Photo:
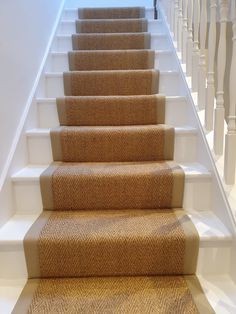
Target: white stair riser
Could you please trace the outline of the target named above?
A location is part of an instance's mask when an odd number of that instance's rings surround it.
[[[37,135],[28,133],[27,135],[28,153],[28,159],[30,164],[39,164],[46,165],[52,162],[52,153],[50,135],[48,134]],[[192,162],[196,161],[197,134],[192,132],[187,133],[176,133],[175,139],[175,143],[174,160],[178,162]]]
[[[78,11],[75,7],[75,9],[68,9],[64,10],[63,14],[62,16],[64,20],[74,20],[78,19]],[[153,19],[154,17],[154,12],[152,8],[148,8],[150,9],[146,9],[145,14],[145,18],[149,19]]]
[[[228,266],[230,262],[231,252],[229,247],[230,243],[225,247],[224,246],[215,248],[213,247],[200,247],[205,244],[200,242],[200,246],[198,262],[197,271],[198,273],[211,275],[218,274],[227,273]],[[27,270],[24,252],[22,244],[20,247],[21,248],[10,251],[11,247],[8,246],[7,250],[3,250],[0,245],[0,278],[5,279],[16,279],[27,278]]]
[[[197,178],[186,178],[185,185],[184,200],[183,207],[187,210],[191,210],[202,211],[211,209],[211,178],[203,178],[200,176]],[[13,185],[16,203],[16,207],[17,213],[32,214],[42,211],[42,202],[39,181],[32,180],[28,179],[27,181],[23,180],[15,182],[13,182]]]
[[[58,34],[66,35],[70,35],[76,33],[75,20],[62,20],[58,28]],[[163,34],[166,30],[163,24],[163,21],[161,20],[149,20],[148,23],[148,32],[154,33],[158,33]]]
[[[166,98],[166,112],[165,123],[174,126],[180,126],[188,124],[187,105],[185,98],[174,98],[170,99]],[[55,127],[59,125],[58,115],[55,101],[52,101],[45,99],[45,101],[38,101],[37,105],[38,107],[38,126],[41,128],[50,128]]]
[[[67,71],[69,70],[67,53],[51,53],[49,56],[45,70],[48,72],[60,72]],[[155,68],[160,70],[161,71],[176,71],[177,69],[177,64],[175,60],[174,56],[172,52],[164,51],[163,53],[162,51],[157,53],[155,57]]]
[[[58,35],[57,37],[56,35],[54,42],[52,46],[52,51],[63,52],[71,51],[72,49],[72,41],[71,36],[63,35]],[[167,36],[163,34],[164,35],[160,34],[156,35],[156,34],[151,36],[151,49],[160,50],[167,50],[171,49],[171,45]]]
[[[159,87],[159,93],[164,94],[167,96],[184,96],[184,88],[182,80],[179,74],[175,72],[161,72],[160,76]],[[64,96],[64,91],[63,80],[62,75],[50,74],[46,74],[45,77],[44,83],[44,87],[39,88],[38,91],[37,97],[46,98],[53,98],[60,97]]]

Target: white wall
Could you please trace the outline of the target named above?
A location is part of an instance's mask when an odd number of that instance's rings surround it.
[[[32,88],[42,60],[62,0],[5,0],[0,2],[0,175],[1,175],[12,145],[15,134]]]

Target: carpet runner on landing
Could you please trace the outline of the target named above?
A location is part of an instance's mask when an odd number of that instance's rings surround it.
[[[196,229],[182,207],[184,190],[184,171],[174,160],[174,128],[165,124],[165,97],[157,94],[159,90],[159,71],[154,69],[155,54],[150,48],[150,35],[147,31],[144,8],[91,8],[79,9],[76,27],[79,34],[72,35],[73,49],[78,51],[68,52],[69,70],[63,74],[65,97],[56,99],[60,126],[51,130],[51,141],[54,161],[41,176],[40,183],[44,210],[25,236],[24,246],[29,279],[14,309],[12,314],[37,313],[120,313],[181,313],[214,313],[205,296],[195,274],[199,247],[199,239]]]

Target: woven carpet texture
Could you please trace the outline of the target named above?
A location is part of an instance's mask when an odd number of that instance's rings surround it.
[[[57,98],[57,108],[60,125],[50,130],[53,161],[40,177],[43,211],[24,237],[24,247],[29,279],[15,307],[13,314],[95,313],[140,314],[156,313],[171,314],[181,314],[214,313],[206,298],[195,274],[199,249],[199,235],[183,206],[185,183],[184,171],[174,159],[175,143],[175,131],[173,127],[165,124],[165,95],[159,95],[160,72],[155,67],[155,51],[151,49],[151,35],[148,31],[148,24],[143,7],[114,8],[80,8],[75,23],[77,33],[72,35],[73,51],[68,52],[69,70],[63,74],[65,97]]]

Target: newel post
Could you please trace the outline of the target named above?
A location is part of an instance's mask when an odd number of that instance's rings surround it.
[[[228,121],[229,119],[227,133],[225,137],[225,152],[224,173],[224,177],[226,184],[235,184],[235,178],[236,156],[236,84],[235,86],[236,78],[236,8],[235,1],[232,1],[232,5],[233,21],[233,40],[232,38],[233,44],[233,49],[231,65],[230,76],[230,95],[229,114]]]
[[[222,155],[223,151],[224,133],[224,121],[225,117],[224,98],[224,80],[226,64],[226,30],[227,24],[228,4],[228,0],[220,0],[220,35],[218,51],[217,62],[217,83],[216,104],[214,120],[214,151],[216,155]]]
[[[209,30],[208,47],[208,63],[207,84],[206,104],[205,117],[205,126],[206,130],[211,131],[213,128],[214,105],[215,92],[214,73],[215,56],[216,48],[216,11],[217,5],[216,0],[211,0],[210,7],[210,26]]]
[[[199,0],[194,0],[194,41],[192,59],[192,91],[195,92],[197,91],[198,74],[199,54],[199,29],[200,9],[200,4]]]

